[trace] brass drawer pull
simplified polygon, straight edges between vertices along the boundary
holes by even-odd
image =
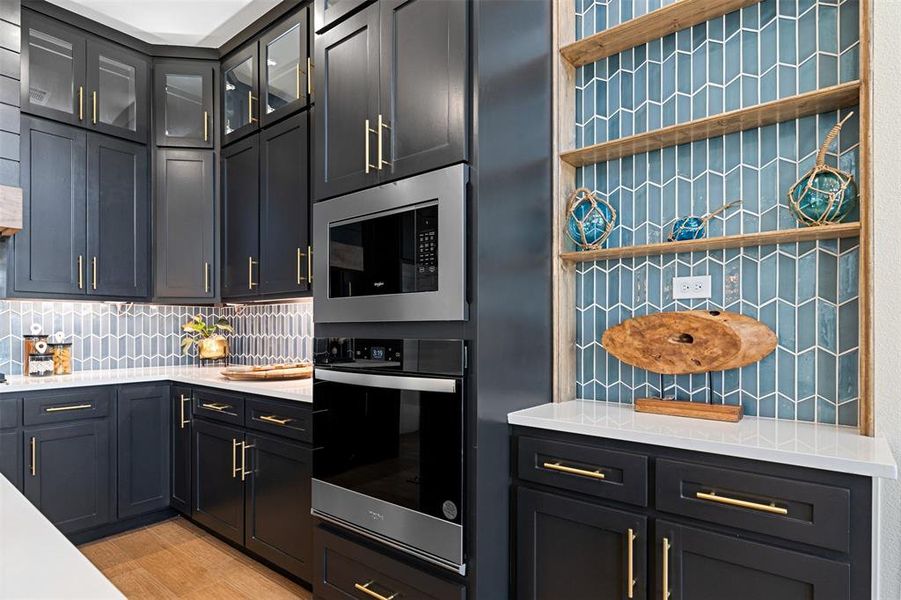
[[[389,596],[385,596],[374,591],[369,588],[375,581],[370,581],[365,584],[355,583],[353,587],[358,590],[377,600],[392,600],[400,595],[398,593],[394,593]]]
[[[636,582],[634,575],[634,541],[637,539],[632,528],[627,529],[627,598],[632,599],[634,596],[634,586]]]
[[[668,600],[671,595],[669,581],[669,556],[671,545],[668,538],[664,537],[662,540],[662,585],[661,596],[662,600]]]
[[[190,419],[185,420],[185,403],[190,401],[190,396],[180,395],[180,428],[184,429],[185,425],[190,424]]]
[[[697,499],[733,506],[774,514],[783,515],[788,515],[788,509],[771,504],[765,504],[742,500],[723,496],[719,496],[714,492],[699,492],[695,494]]]
[[[80,404],[78,405],[74,405],[51,407],[45,408],[45,412],[49,413],[58,412],[77,410],[89,409],[94,406],[91,404]]]
[[[227,409],[231,408],[231,405],[223,403],[202,403],[200,408],[205,408],[221,412],[225,412]]]
[[[280,418],[274,415],[262,415],[257,419],[264,421],[276,424],[282,426],[286,425],[294,419],[290,418]]]
[[[558,471],[570,474],[602,480],[605,479],[605,475],[599,469],[594,471],[572,467],[560,464],[559,462],[544,462],[543,467],[547,469]]]

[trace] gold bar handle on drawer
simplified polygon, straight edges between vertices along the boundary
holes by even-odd
[[[398,596],[398,593],[394,593],[389,596],[385,596],[374,591],[369,588],[375,581],[370,581],[365,584],[355,583],[353,587],[358,590],[377,600],[392,600]]]
[[[733,506],[764,512],[772,514],[784,515],[788,515],[788,509],[771,504],[766,504],[742,500],[724,496],[720,496],[713,492],[702,492],[698,491],[695,495],[697,499]]]
[[[220,412],[223,412],[232,406],[224,403],[202,403],[200,407],[210,409]]]
[[[634,596],[634,586],[636,582],[634,575],[634,541],[637,539],[633,529],[629,528],[627,532],[627,598],[632,599]]]
[[[79,121],[83,121],[84,117],[84,107],[83,90],[84,92],[83,86],[79,86],[78,91],[78,117]]]
[[[244,443],[239,441],[233,437],[232,442],[232,469],[231,474],[232,478],[236,478],[239,469],[237,465],[237,448]]]
[[[209,137],[209,129],[208,127],[209,115],[208,111],[204,111],[203,116],[204,123],[203,124],[203,140],[204,142],[208,141]]]
[[[93,404],[81,404],[77,405],[73,405],[50,407],[46,408],[44,412],[50,413],[59,412],[88,409],[92,408]]]
[[[32,436],[30,440],[31,458],[30,472],[32,477],[36,476],[36,438]]]
[[[190,401],[190,397],[186,396],[182,394],[180,397],[180,428],[184,429],[185,425],[189,424],[191,420],[185,420],[185,403]]]
[[[662,540],[662,579],[661,600],[668,600],[670,596],[669,575],[669,556],[671,545],[668,538],[664,537]]]
[[[290,418],[280,418],[274,415],[263,415],[259,417],[259,421],[260,420],[276,424],[282,426],[286,425],[294,419]]]
[[[547,469],[558,471],[570,474],[582,476],[601,480],[605,479],[605,475],[599,470],[594,470],[594,471],[567,466],[557,462],[544,462],[543,467]]]
[[[254,443],[249,445],[241,441],[241,465],[240,469],[241,477],[241,481],[245,481],[246,476],[250,475],[253,473],[246,470],[246,455],[245,451],[255,447]]]

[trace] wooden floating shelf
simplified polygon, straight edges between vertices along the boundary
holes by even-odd
[[[854,81],[758,105],[676,125],[560,153],[560,159],[576,168],[632,155],[772,124],[855,105],[859,102],[860,82]]]
[[[585,65],[634,47],[757,3],[761,0],[680,0],[676,2],[565,46],[560,49],[561,55],[574,67]]]
[[[572,263],[679,253],[754,246],[760,246],[798,242],[855,237],[860,234],[860,223],[854,222],[758,233],[726,236],[672,242],[668,242],[585,251],[564,252],[559,256],[564,262]]]

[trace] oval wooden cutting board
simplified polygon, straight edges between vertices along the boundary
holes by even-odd
[[[630,319],[607,330],[602,337],[602,346],[611,354],[625,363],[650,371],[667,375],[700,373],[738,368],[758,361],[774,351],[777,344],[776,334],[764,324],[750,317],[726,311],[681,311],[657,313]]]

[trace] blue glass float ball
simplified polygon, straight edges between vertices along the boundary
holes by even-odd
[[[700,239],[704,237],[705,233],[705,223],[703,219],[698,217],[687,217],[685,218],[677,219],[674,224],[672,233],[670,237],[670,241],[679,241]]]
[[[567,232],[572,241],[581,247],[584,243],[590,245],[596,245],[602,242],[607,232],[608,226],[613,222],[613,214],[609,206],[599,202],[593,205],[589,199],[585,198],[575,205],[572,210],[567,223]],[[580,221],[584,230],[585,240],[583,241],[579,228]]]
[[[807,178],[801,181],[792,192],[792,198],[797,204],[796,210],[803,215],[803,220],[811,222],[838,223],[845,219],[854,209],[857,205],[858,197],[858,190],[855,181],[844,174],[831,171],[825,171],[814,175],[811,187],[807,189]],[[830,208],[830,199],[833,195],[834,199]],[[846,182],[847,186],[842,192],[842,187]]]

